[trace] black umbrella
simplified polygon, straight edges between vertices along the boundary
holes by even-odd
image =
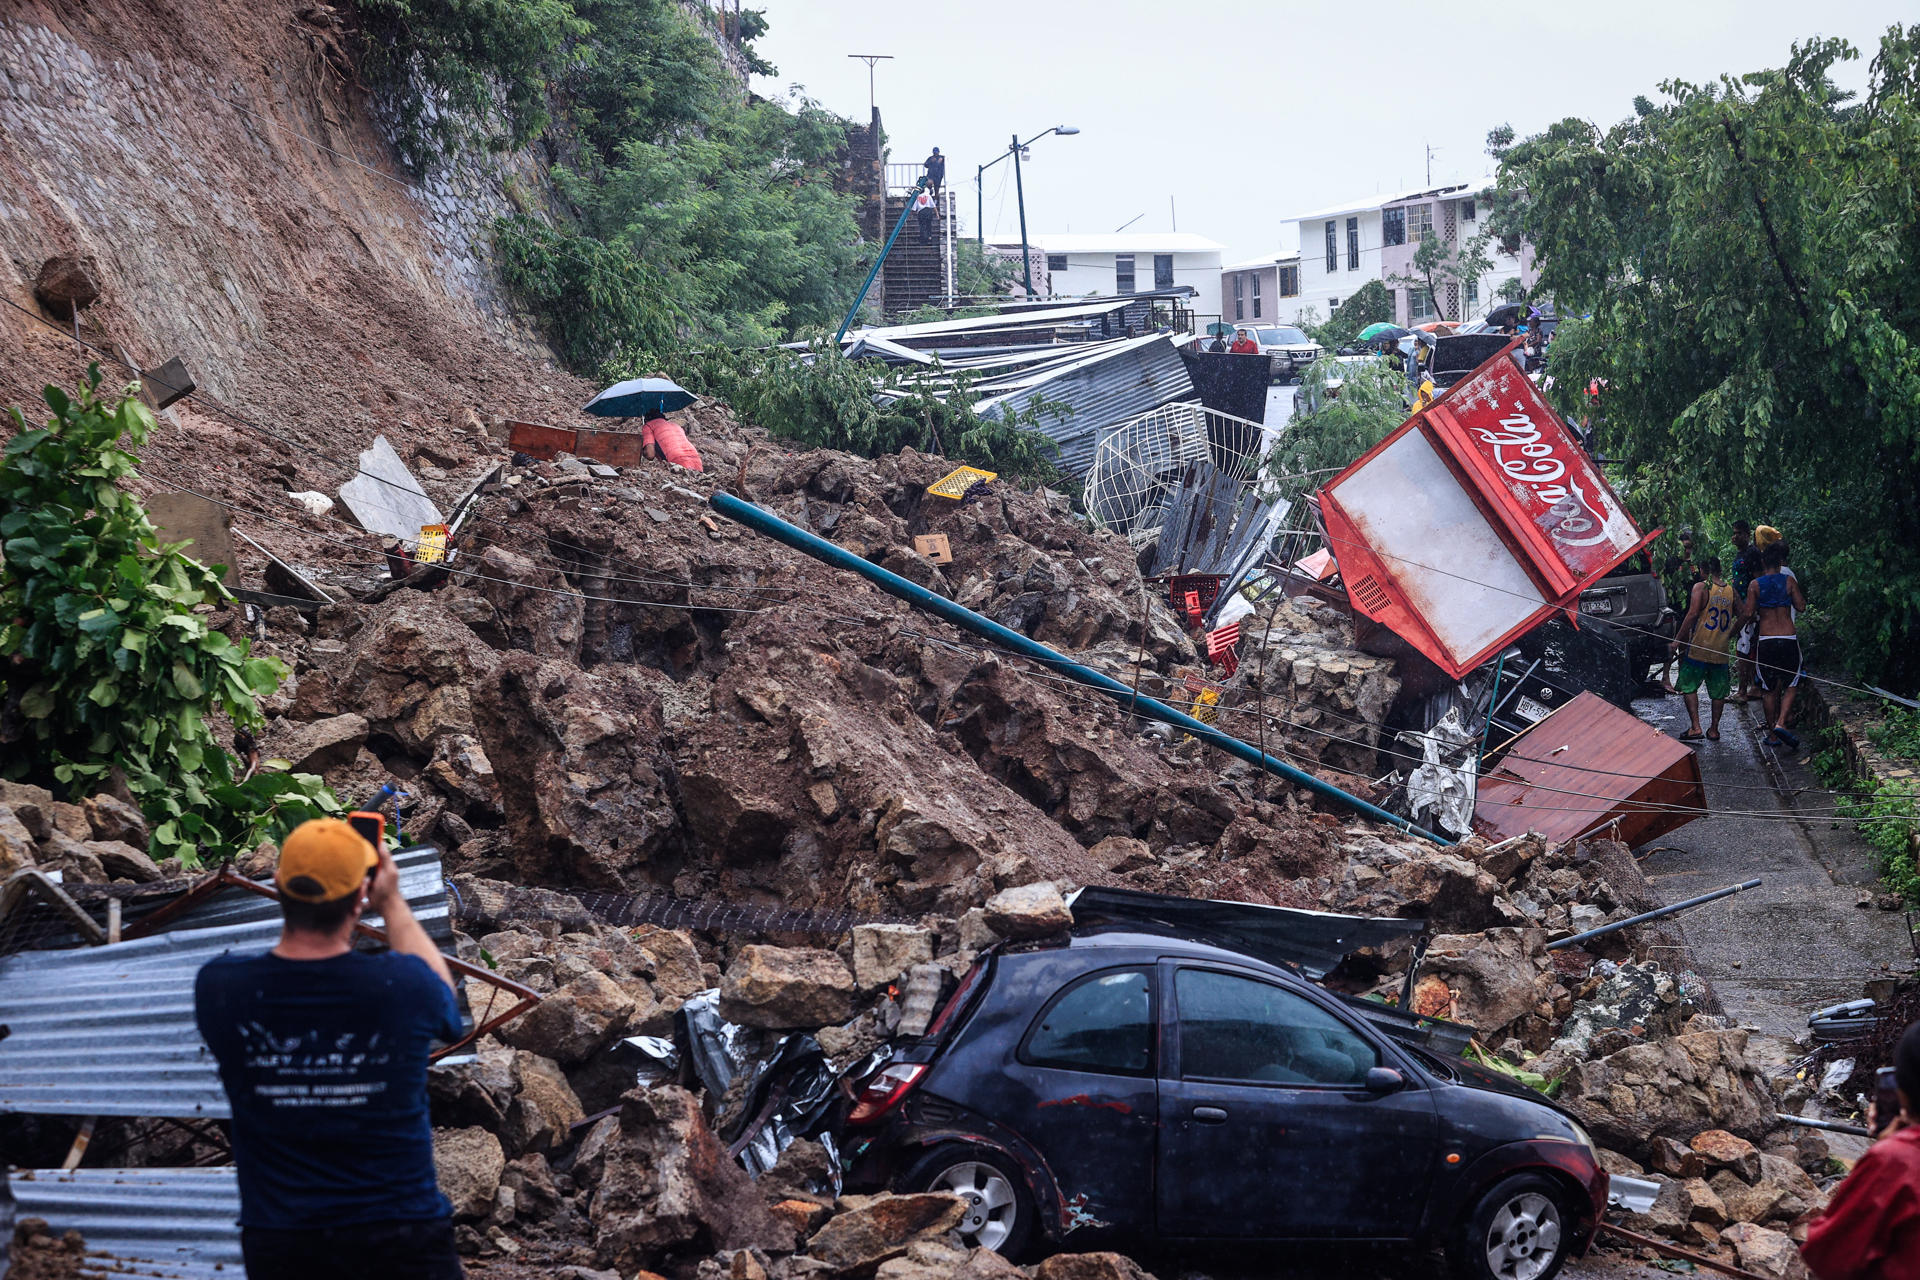
[[[697,398],[667,378],[639,378],[621,382],[598,393],[585,407],[586,413],[608,417],[647,417],[663,415],[692,404]]]
[[[1496,328],[1514,325],[1520,322],[1523,312],[1523,304],[1509,302],[1489,312],[1485,318],[1487,324]]]

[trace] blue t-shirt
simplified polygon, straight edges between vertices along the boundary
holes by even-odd
[[[294,1229],[447,1217],[452,1209],[436,1184],[426,1083],[430,1043],[457,1039],[463,1030],[454,994],[422,959],[400,954],[351,952],[324,960],[292,961],[268,953],[226,954],[202,966],[195,985],[196,1022],[216,1061],[232,1110],[231,1138],[242,1204],[242,1227]]]

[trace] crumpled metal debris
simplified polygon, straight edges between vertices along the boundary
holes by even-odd
[[[1464,835],[1470,830],[1475,807],[1478,762],[1477,735],[1461,723],[1458,706],[1452,707],[1426,732],[1401,732],[1396,739],[1401,745],[1420,751],[1421,763],[1411,771],[1405,783],[1409,816],[1422,826],[1435,827],[1455,835]]]

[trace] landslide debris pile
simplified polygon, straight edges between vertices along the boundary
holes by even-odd
[[[437,590],[399,590],[376,603],[268,611],[264,647],[286,659],[296,674],[270,703],[263,753],[322,774],[349,798],[396,776],[417,798],[406,831],[443,847],[454,867],[520,883],[896,913],[962,909],[1007,886],[1040,878],[1121,883],[1309,905],[1344,863],[1340,816],[1313,811],[1303,794],[1187,742],[1147,736],[1107,700],[990,649],[853,578],[707,513],[706,499],[723,482],[849,550],[1150,691],[1168,692],[1201,670],[1191,642],[1140,578],[1130,546],[1072,520],[1063,496],[997,482],[959,503],[925,494],[950,464],[912,451],[871,461],[831,451],[789,452],[706,406],[688,424],[709,468],[703,475],[653,464],[600,480],[574,459],[517,464],[485,495],[460,560]],[[954,559],[940,566],[913,551],[914,536],[945,533]]]

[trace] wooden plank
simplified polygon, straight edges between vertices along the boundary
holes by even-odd
[[[561,452],[574,452],[576,434],[573,430],[552,427],[544,424],[516,421],[507,421],[509,449],[542,460],[551,460]]]

